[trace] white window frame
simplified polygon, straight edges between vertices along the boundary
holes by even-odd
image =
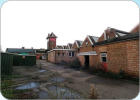
[[[106,57],[106,63],[107,61],[107,52],[101,52],[100,55],[100,61],[103,62],[104,62],[102,59],[102,57]],[[104,54],[106,55],[101,55]]]
[[[72,55],[72,53],[75,51],[70,51],[69,54],[70,54],[69,57],[73,57],[75,56],[75,52],[73,56]]]

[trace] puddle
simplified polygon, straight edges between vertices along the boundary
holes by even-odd
[[[49,99],[48,92],[42,91],[40,91],[39,94],[39,98],[42,99]]]
[[[50,81],[59,82],[64,82],[66,80],[62,77],[54,77],[50,79],[52,80]]]
[[[17,89],[21,90],[26,89],[30,89],[39,87],[39,83],[35,82],[32,82],[22,85],[19,86],[14,89]]]
[[[51,86],[49,87],[48,88],[49,92],[53,98],[62,99],[60,98],[65,99],[75,99],[82,98],[81,95],[77,92],[69,88],[56,86]]]
[[[39,70],[39,72],[45,72],[47,70],[41,69],[43,70]]]

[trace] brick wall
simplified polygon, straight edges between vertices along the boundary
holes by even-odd
[[[75,60],[76,59],[76,55],[72,57],[70,55],[69,57],[69,52],[72,52],[68,50],[57,50],[55,51],[56,57],[56,62],[54,63],[60,63],[65,62],[70,63],[70,62]],[[59,57],[58,54],[58,53],[60,53]],[[64,57],[63,55],[64,52]]]
[[[73,50],[74,48],[76,55],[79,51],[79,48],[77,46],[75,41],[72,47]]]
[[[92,45],[88,39],[89,38],[86,38],[80,48],[80,52],[86,52],[94,50],[93,49]],[[86,42],[88,42],[88,45],[86,45]]]
[[[51,51],[53,52],[49,52],[48,55],[48,61],[51,62],[55,63],[55,51]]]
[[[80,62],[81,66],[84,66],[85,59],[84,56],[78,56],[78,58]]]
[[[93,51],[93,49],[92,45],[88,39],[89,38],[86,38],[80,48],[79,52],[84,52]],[[84,56],[78,56],[78,58],[80,62],[81,66],[84,66],[85,62],[85,60]],[[92,56],[90,57],[89,55],[89,59],[91,63],[93,58]],[[86,45],[86,42],[88,42],[88,45]],[[92,64],[89,63],[90,67]]]
[[[78,48],[76,44],[76,43],[75,41],[72,47],[72,49],[77,49]]]
[[[119,73],[121,69],[122,70],[129,74],[133,76],[138,76],[139,74],[139,40],[131,40],[127,41],[119,42],[109,44],[107,45],[103,45],[97,46],[95,47],[98,57],[94,59],[98,59],[95,62],[96,67],[100,67],[98,66],[101,65],[101,60],[100,53],[103,52],[107,52],[107,61],[108,71],[114,72],[115,73]],[[94,65],[92,61],[91,63]]]
[[[108,70],[115,73],[119,73],[121,69],[122,70],[126,70],[125,69],[127,66],[127,57],[126,50],[126,46],[125,42],[118,42],[120,43],[115,43],[108,45],[107,46],[107,60]]]
[[[139,75],[139,41],[137,40],[133,40],[135,41],[128,41],[126,42],[127,54],[127,62],[128,60],[127,65],[126,72],[130,74],[130,75],[137,76]]]

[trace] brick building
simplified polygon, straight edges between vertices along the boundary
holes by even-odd
[[[75,51],[76,50],[72,49],[72,44],[70,43],[67,44],[69,45],[56,45],[56,37],[54,33],[50,33],[52,34],[49,34],[47,38],[48,40],[48,46],[47,46],[49,51],[47,53],[48,59],[46,59],[50,62],[57,63],[68,63],[74,61],[76,58]]]
[[[123,71],[128,74],[134,76],[138,76],[139,74],[139,30],[130,33],[119,30],[112,28],[107,28],[98,40],[99,41],[90,42],[90,39],[86,38],[81,47],[80,48],[80,53],[78,54],[80,59],[81,65],[85,67],[89,67],[93,68],[93,67],[97,68],[101,68],[105,70],[106,71],[110,71],[116,73],[120,73],[118,72]],[[87,54],[87,52],[91,52],[92,50],[92,53],[91,54]],[[133,29],[136,30],[136,28]],[[85,54],[82,53],[84,52]]]
[[[92,36],[87,36],[83,42],[80,47],[79,53],[77,54],[80,62],[81,62],[81,65],[87,67],[88,69],[89,66],[93,66],[94,64],[94,59],[93,59],[96,54],[97,56],[96,51],[93,50],[93,48],[94,44],[98,41],[98,37]]]
[[[75,40],[75,41],[72,46],[72,48],[76,51],[74,52],[78,53],[80,49],[81,44],[82,46],[83,41],[77,40]]]
[[[56,46],[56,40],[57,36],[52,32],[52,33],[47,35],[49,36],[45,39],[49,40],[47,42],[47,49],[50,50],[54,49]]]
[[[59,63],[64,62],[69,63],[76,60],[78,58],[82,67],[89,68],[97,68],[102,69],[105,71],[109,71],[114,73],[118,73],[122,71],[132,76],[139,76],[139,29],[140,25],[137,25],[134,29],[129,32],[127,32],[120,30],[112,28],[107,28],[100,37],[90,36],[89,35],[84,39],[86,40],[82,41],[76,40],[73,44],[69,44],[64,46],[56,46],[56,41],[56,37],[53,33],[53,35],[49,34],[47,38],[48,40],[48,46],[49,50],[47,54],[48,54],[48,61],[55,63]],[[52,37],[55,39],[48,39]],[[55,44],[55,45],[49,45],[51,44]]]

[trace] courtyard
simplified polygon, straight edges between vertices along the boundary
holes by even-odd
[[[49,98],[53,99],[57,98],[62,99],[68,98],[73,99],[85,99],[90,97],[91,91],[92,86],[96,92],[97,98],[102,99],[131,99],[136,97],[139,91],[139,85],[133,81],[127,80],[116,79],[104,78],[93,74],[89,74],[89,73],[82,70],[77,70],[73,69],[68,66],[64,65],[58,65],[51,63],[47,62],[44,60],[37,60],[37,65],[33,66],[14,66],[13,73],[14,74],[19,76],[12,79],[13,84],[12,82],[11,88],[15,90],[29,90],[22,93],[15,94],[18,95],[17,98],[34,98],[45,99]]]

